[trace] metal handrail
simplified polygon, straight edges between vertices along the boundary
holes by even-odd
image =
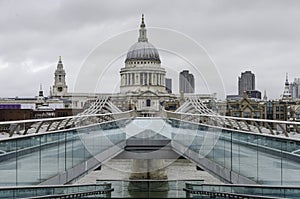
[[[300,122],[290,121],[273,120],[265,119],[247,118],[236,117],[228,116],[219,115],[211,114],[203,114],[189,113],[175,112],[164,110],[165,112],[177,115],[183,115],[198,116],[213,117],[229,119],[239,120],[250,121],[257,121],[264,122],[275,123],[292,124],[300,125]]]
[[[190,193],[195,192],[193,193],[202,192],[210,192],[214,197],[214,194],[224,193],[228,195],[228,194],[232,194],[229,196],[244,196],[243,194],[248,197],[260,198],[279,198],[288,197],[289,190],[297,190],[296,194],[297,193],[300,194],[300,186],[278,185],[268,185],[248,184],[198,184],[187,182],[189,183],[186,183],[185,191],[187,191]],[[284,192],[280,192],[281,195],[275,196],[277,197],[272,196],[268,196],[263,190],[269,190],[272,189],[276,190],[280,189]],[[245,188],[250,190],[257,189],[265,193],[265,196],[259,195],[254,195],[251,193],[252,195],[247,195],[245,192]],[[219,190],[211,190],[209,189],[205,190],[206,188],[204,187],[213,187],[217,189],[220,188],[224,188],[226,191],[222,192]],[[238,190],[243,190],[240,194]],[[229,188],[228,192],[226,188]],[[231,191],[235,189],[235,192]],[[286,190],[288,191],[286,193],[285,190]],[[243,188],[241,189],[238,188]]]
[[[25,196],[22,196],[22,192],[28,190],[32,191],[30,192],[26,192],[26,199],[27,198],[35,199],[40,198],[79,198],[85,196],[92,195],[105,194],[109,194],[108,197],[110,197],[111,192],[115,190],[112,187],[111,183],[104,183],[100,184],[94,184],[72,185],[51,185],[17,186],[10,186],[0,187],[0,199],[4,197],[1,194],[3,192],[7,193],[7,191],[11,193],[10,197],[17,198],[24,198]],[[43,194],[39,194],[38,190],[47,190],[49,191]],[[89,188],[92,190],[85,190],[84,192],[84,189],[88,189]],[[60,192],[56,192],[57,189]],[[61,193],[62,189],[64,193]],[[67,193],[64,192],[66,191]]]
[[[7,133],[8,137],[12,137],[23,130],[25,131],[20,135],[27,135],[29,130],[32,129],[33,133],[47,132],[51,132],[64,129],[70,128],[75,126],[77,127],[90,125],[91,123],[95,124],[99,124],[107,121],[111,121],[118,120],[124,118],[128,118],[128,119],[132,118],[136,115],[134,109],[129,111],[114,113],[107,113],[84,115],[79,115],[63,117],[37,119],[10,121],[0,122],[0,126],[10,126]],[[20,130],[18,127],[24,127]],[[91,118],[90,122],[88,120]],[[87,121],[90,123],[85,123]],[[92,118],[99,118],[95,119]]]
[[[23,199],[57,199],[74,198],[84,198],[86,196],[90,196],[102,194],[106,194],[110,193],[114,191],[114,188],[110,188],[110,189],[98,191],[97,190],[93,191],[83,192],[78,192],[66,194],[60,194],[50,195],[40,196],[32,197],[20,198]],[[101,198],[103,198],[102,196]],[[108,198],[110,198],[109,196]]]
[[[285,199],[281,197],[259,196],[260,195],[239,194],[235,193],[221,192],[203,191],[198,190],[194,190],[186,188],[184,188],[182,189],[188,193],[193,194],[197,194],[206,195],[212,197],[232,198],[252,199]]]
[[[0,122],[0,125],[11,124],[28,123],[32,123],[44,121],[49,121],[66,119],[70,119],[85,117],[94,117],[110,115],[114,115],[125,114],[135,112],[132,110],[128,110],[130,111],[126,111],[118,113],[107,113],[84,115],[78,115],[72,116],[60,117],[50,118],[36,119],[20,120],[12,121],[8,121]]]
[[[206,124],[212,126],[218,127],[222,126],[223,128],[236,129],[241,131],[252,132],[256,133],[257,131],[261,134],[264,133],[268,133],[273,135],[282,134],[286,137],[290,137],[290,132],[294,132],[300,134],[300,122],[290,121],[284,121],[264,119],[246,118],[235,117],[218,115],[218,114],[194,113],[177,112],[173,112],[165,110],[163,110],[165,113],[165,117],[169,119],[173,118],[174,119],[179,119],[185,121],[194,122],[200,124]],[[274,129],[271,125],[278,125],[278,130]],[[262,126],[257,124],[262,123]],[[207,119],[201,119],[205,117]],[[285,125],[285,129],[283,125]]]

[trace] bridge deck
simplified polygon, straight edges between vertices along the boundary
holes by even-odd
[[[300,185],[300,161],[297,152],[300,148],[300,141],[294,139],[273,137],[261,134],[247,133],[234,130],[228,130],[179,120],[156,118],[136,118],[136,119],[124,122],[111,121],[106,123],[65,130],[59,130],[48,133],[37,134],[2,140],[0,142],[0,149],[2,153],[0,157],[0,185],[24,185],[44,183],[50,179],[65,179],[59,182],[65,183],[76,178],[101,164],[105,160],[113,157],[126,149],[126,139],[129,148],[132,143],[155,143],[152,141],[165,140],[155,149],[159,155],[162,150],[168,148],[193,161],[210,172],[228,182],[239,183],[245,182],[250,183],[288,185]],[[135,145],[133,152],[137,152],[143,146]],[[50,180],[49,183],[58,182]]]

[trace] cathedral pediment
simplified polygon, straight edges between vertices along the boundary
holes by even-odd
[[[157,93],[153,92],[154,91],[146,90],[148,91],[144,91],[139,94],[138,97],[147,97],[145,96],[150,97],[159,97]]]

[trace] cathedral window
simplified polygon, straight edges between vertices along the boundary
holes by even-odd
[[[151,106],[151,101],[152,100],[148,99],[146,101],[146,106],[149,107]]]

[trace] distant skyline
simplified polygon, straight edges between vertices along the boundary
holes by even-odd
[[[266,90],[269,99],[279,99],[284,90],[285,74],[289,73],[289,82],[300,76],[300,36],[300,28],[298,24],[300,19],[300,2],[296,0],[270,0],[262,1],[230,0],[218,1],[212,0],[170,1],[142,1],[138,0],[86,1],[57,0],[47,1],[15,1],[5,0],[0,2],[0,23],[1,27],[0,42],[0,97],[31,97],[37,95],[41,83],[45,94],[49,96],[49,88],[54,84],[54,72],[60,55],[67,73],[66,80],[70,91],[76,90],[79,81],[88,81],[88,78],[80,80],[79,76],[82,72],[83,67],[97,47],[109,40],[114,42],[116,49],[106,48],[102,56],[113,57],[111,67],[98,65],[99,69],[114,67],[114,74],[110,76],[102,72],[105,83],[95,89],[96,92],[108,92],[116,90],[119,79],[119,70],[124,64],[124,58],[128,49],[137,39],[141,14],[145,13],[145,21],[148,32],[149,41],[158,48],[163,65],[167,70],[167,76],[173,79],[173,91],[178,92],[178,73],[186,69],[192,72],[188,65],[198,67],[199,75],[203,75],[201,79],[195,74],[195,85],[197,93],[208,92],[201,85],[209,84],[209,91],[219,93],[218,98],[225,98],[225,94],[238,94],[238,77],[242,72],[250,70],[256,75],[256,89],[262,92]],[[174,34],[184,35],[203,47],[203,52],[207,52],[224,82],[224,92],[218,92],[220,81],[215,86],[213,81],[215,77],[206,74],[207,69],[199,67],[200,62],[194,61],[199,56],[198,52],[188,51],[181,53],[177,49],[185,45],[184,40],[171,40],[166,30],[171,30]],[[120,35],[125,39],[121,42],[111,37]],[[170,56],[173,52],[177,59]],[[100,72],[96,70],[90,74]],[[161,28],[161,34],[158,33]]]

